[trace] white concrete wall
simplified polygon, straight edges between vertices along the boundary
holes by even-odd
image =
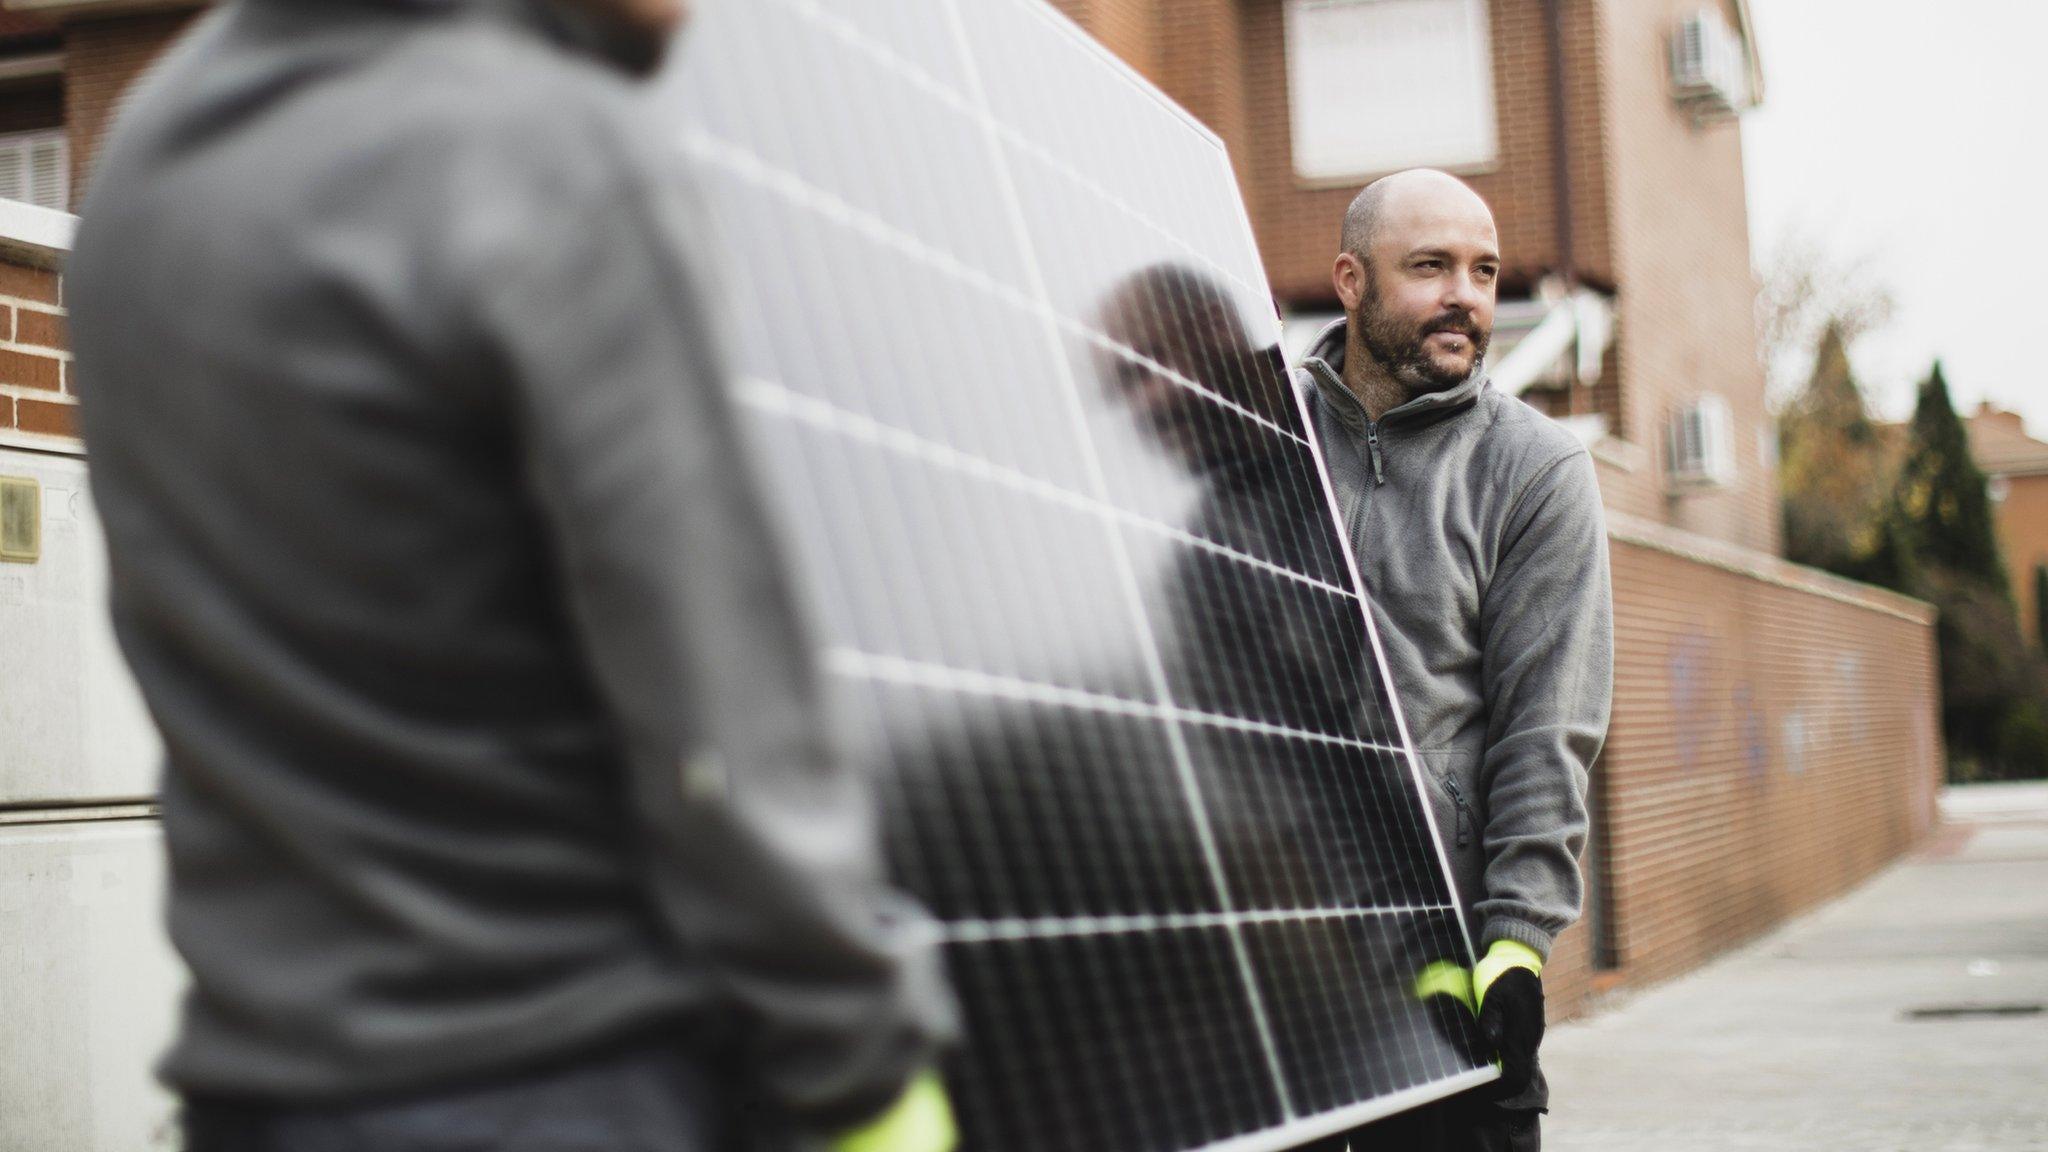
[[[161,745],[116,648],[106,611],[106,560],[83,460],[67,455],[0,448],[0,475],[32,478],[40,487],[42,551],[33,563],[0,563],[0,1152],[145,1152],[176,1147],[173,1098],[153,1082],[152,1065],[169,1039],[183,975],[162,927],[163,860],[160,830],[152,812]]]

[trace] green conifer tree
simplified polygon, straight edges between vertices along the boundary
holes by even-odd
[[[1964,426],[1953,407],[1939,361],[1921,387],[1910,431],[1910,445],[1897,481],[1895,506],[1920,563],[1999,588],[2007,588],[2004,564],[1999,553],[1985,478],[1972,459]]]
[[[2034,749],[2031,712],[2040,694],[2034,661],[2022,636],[1995,534],[1985,478],[1972,459],[1965,430],[1954,409],[1938,362],[1921,388],[1895,493],[1892,516],[1917,570],[1908,590],[1937,606],[1944,735],[1951,753],[1951,779],[1989,778],[2033,771]]]

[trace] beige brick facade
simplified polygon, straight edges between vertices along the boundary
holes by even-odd
[[[1740,131],[1733,120],[1697,125],[1668,98],[1667,37],[1681,16],[1699,7],[1697,0],[1601,0],[1607,85],[1603,101],[1614,162],[1608,165],[1612,211],[1605,227],[1613,252],[1618,307],[1619,405],[1609,415],[1621,437],[1649,451],[1649,466],[1630,473],[1605,468],[1602,485],[1611,507],[1773,554],[1782,549],[1775,483],[1774,427],[1764,405],[1764,380],[1757,349]],[[1733,413],[1737,481],[1727,490],[1670,498],[1661,479],[1664,430],[1676,408],[1704,391],[1726,398]]]
[[[2036,580],[2037,570],[2048,568],[2048,473],[2006,477],[2003,499],[1996,512],[1997,529],[2008,568],[2023,633],[2030,643],[2042,646],[2041,609]]]
[[[2048,568],[2048,443],[2029,437],[2021,415],[1984,404],[1966,422],[1974,462],[1987,477],[1994,503],[1995,531],[2010,580],[2011,594],[2018,609],[2022,631],[2029,643],[2038,644],[2042,636],[2037,571]]]

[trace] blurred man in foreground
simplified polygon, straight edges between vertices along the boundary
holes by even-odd
[[[1588,454],[1576,438],[1529,406],[1488,386],[1483,370],[1501,259],[1491,212],[1470,188],[1440,171],[1416,170],[1384,178],[1362,191],[1348,211],[1332,279],[1347,316],[1321,334],[1299,371],[1374,610],[1411,736],[1427,767],[1452,878],[1480,959],[1472,972],[1428,972],[1416,990],[1463,999],[1501,1065],[1500,1081],[1350,1135],[1352,1150],[1536,1149],[1548,1093],[1535,1056],[1545,1025],[1540,971],[1553,940],[1581,912],[1586,774],[1605,737],[1611,694],[1611,596],[1599,494]]]
[[[673,0],[241,0],[204,18],[135,93],[99,162],[68,278],[86,427],[113,563],[113,611],[124,648],[167,742],[163,816],[172,869],[170,924],[194,982],[163,1076],[184,1095],[190,1148],[720,1150],[763,1137],[935,1152],[952,1140],[944,1095],[926,1069],[951,1015],[915,909],[882,886],[868,799],[827,752],[811,680],[812,653],[743,462],[696,257],[706,228],[636,94],[682,15]]]

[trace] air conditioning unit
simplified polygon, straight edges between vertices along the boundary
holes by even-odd
[[[1707,393],[1676,412],[1670,424],[1666,458],[1668,479],[1674,489],[1724,487],[1732,484],[1736,477],[1731,409],[1723,397]]]
[[[1716,9],[1701,8],[1683,20],[1671,37],[1672,96],[1698,120],[1714,119],[1737,114],[1751,106],[1747,53],[1739,37]]]

